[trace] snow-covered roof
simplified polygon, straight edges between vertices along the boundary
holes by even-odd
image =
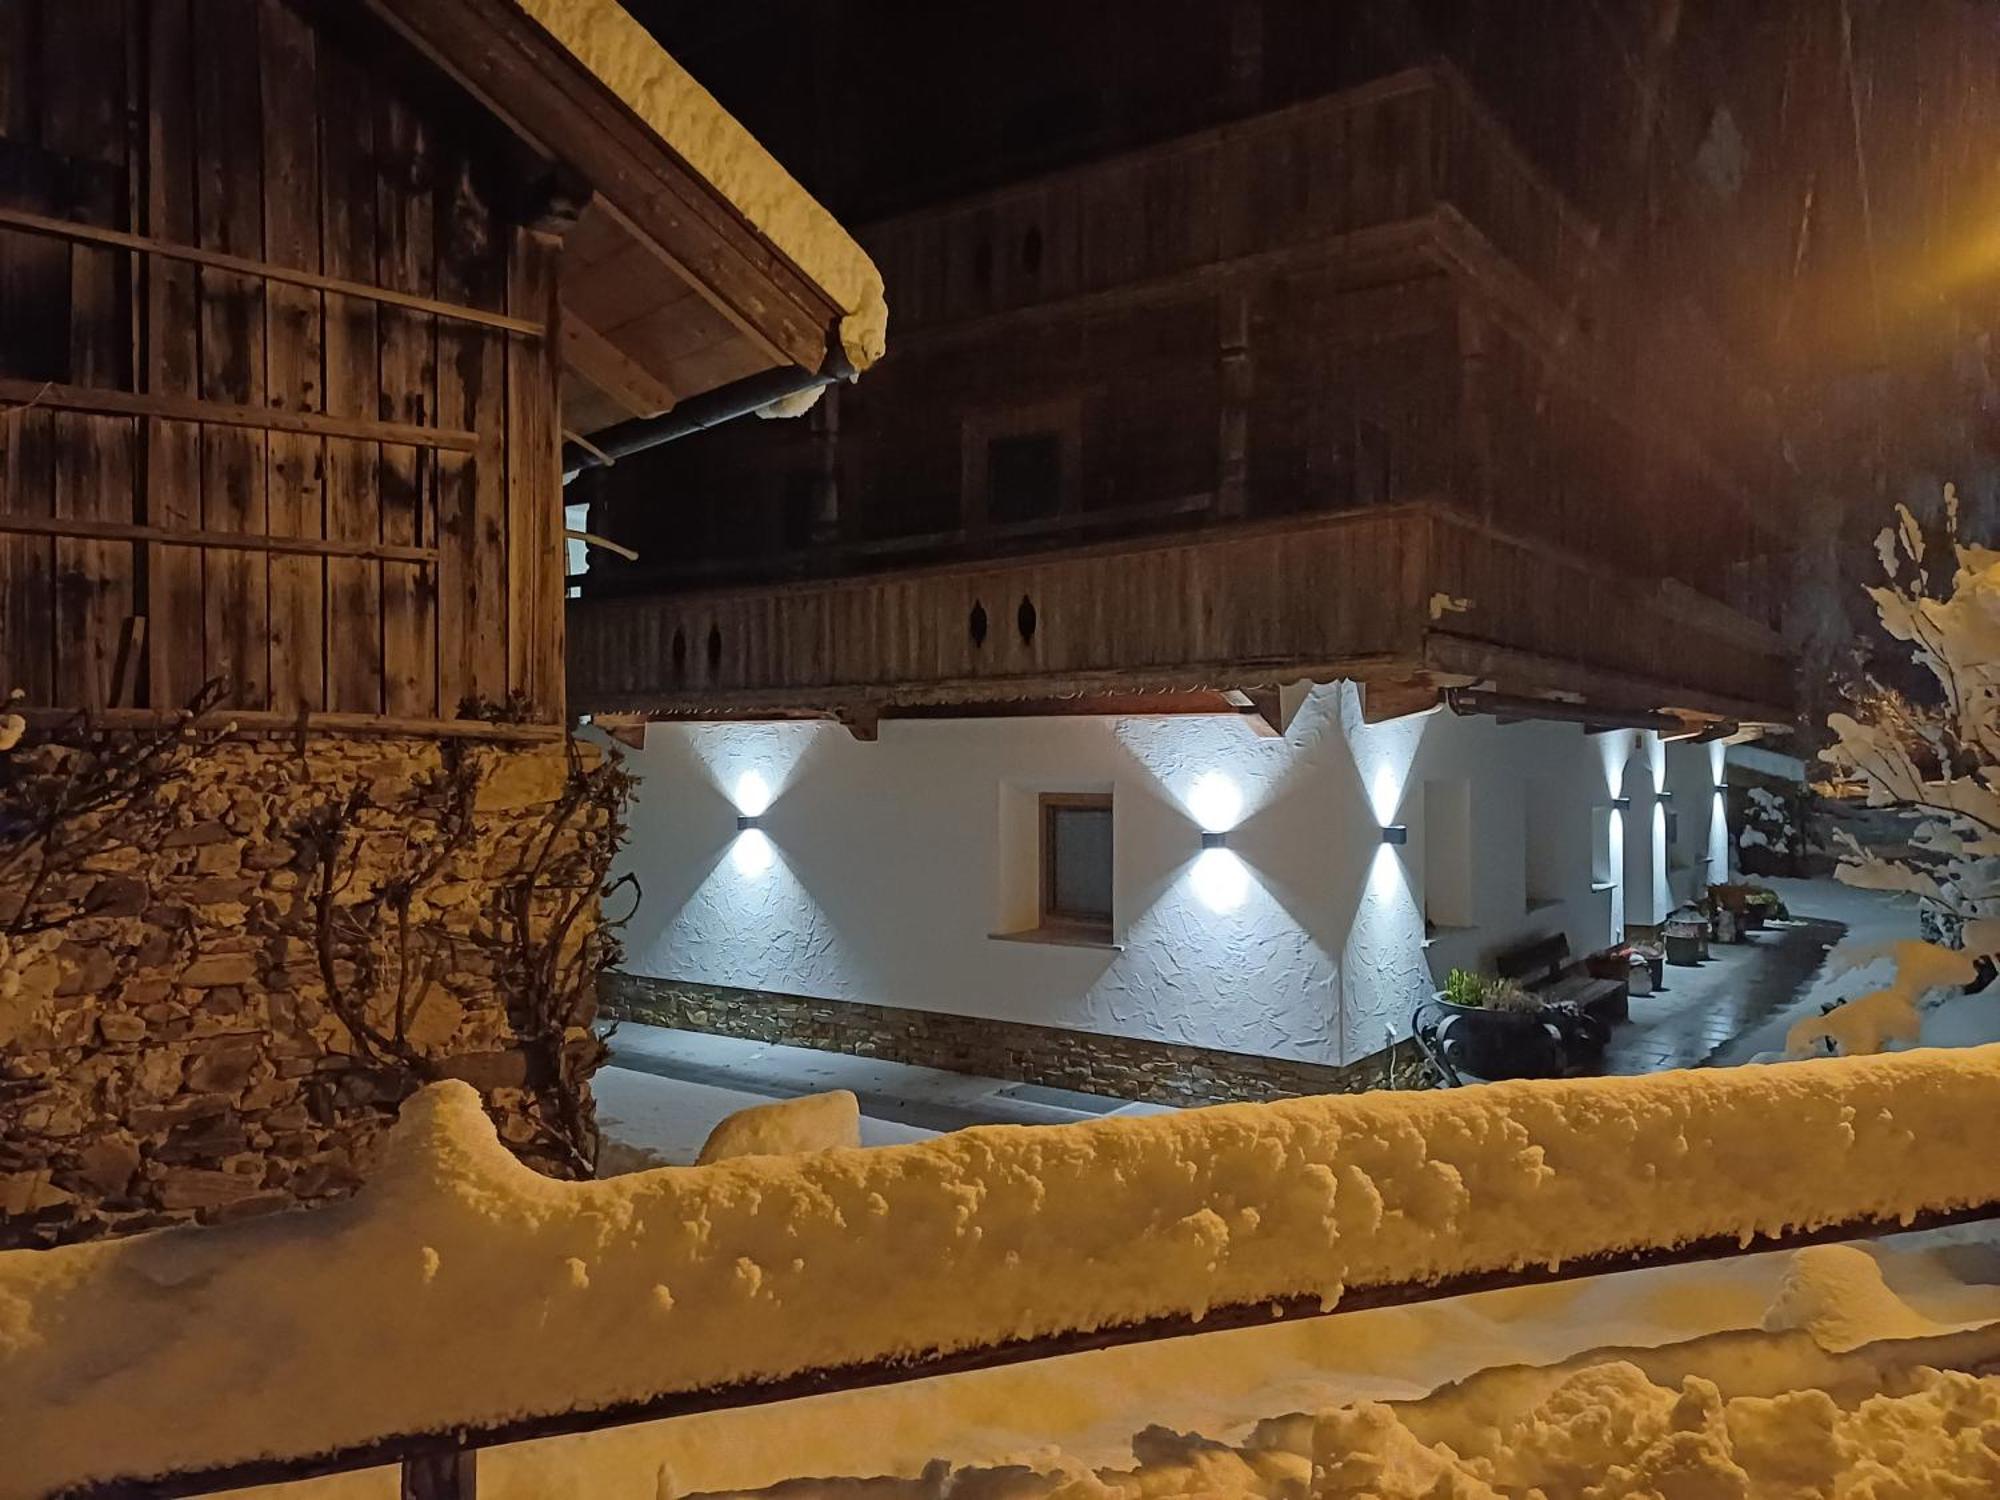
[[[1574,1262],[1601,1253],[1901,1218],[2000,1202],[2000,1162],[1980,1134],[2000,1104],[2000,1047],[1659,1075],[1316,1098],[1052,1127],[981,1127],[906,1146],[746,1159],[575,1184],[542,1179],[504,1150],[469,1086],[436,1084],[408,1101],[376,1175],[350,1203],[241,1224],[0,1255],[0,1500],[94,1480],[321,1453],[406,1433],[481,1428],[728,1384],[1307,1296],[1330,1307],[1351,1287],[1427,1284],[1454,1275]]]
[[[886,338],[887,310],[882,277],[870,258],[834,219],[616,0],[515,0],[518,5],[613,92],[675,152],[722,194],[758,231],[839,304],[844,313],[840,333],[846,356],[858,371],[882,356]]]

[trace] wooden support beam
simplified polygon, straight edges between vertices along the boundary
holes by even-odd
[[[238,551],[289,555],[355,558],[424,565],[436,563],[438,555],[435,548],[349,541],[336,539],[197,530],[100,521],[77,517],[57,518],[0,514],[0,534],[39,535],[107,541],[145,542],[207,550]]]
[[[333,292],[517,334],[539,337],[546,330],[537,322],[268,262],[7,208],[0,208],[0,226],[58,237],[76,242],[132,251],[295,286]]]
[[[879,708],[873,705],[858,705],[836,709],[834,717],[858,742],[873,743],[878,739],[881,714]]]
[[[1364,723],[1378,724],[1409,715],[1427,712],[1440,706],[1443,700],[1442,690],[1424,677],[1404,680],[1369,680],[1361,688]]]
[[[1244,695],[1248,700],[1254,724],[1263,726],[1261,731],[1270,737],[1283,738],[1287,732],[1314,685],[1308,678],[1273,687],[1247,690]]]
[[[276,711],[215,709],[191,721],[182,710],[155,708],[111,708],[94,710],[32,705],[13,705],[8,711],[20,714],[34,729],[59,729],[79,725],[110,731],[148,731],[189,722],[197,732],[229,731],[246,735],[313,733],[333,735],[378,734],[401,737],[459,739],[504,743],[537,744],[560,741],[566,733],[565,725],[552,723],[495,723],[473,719],[449,720],[342,712],[285,713]]]
[[[147,616],[135,615],[126,618],[121,632],[109,705],[115,708],[133,707],[139,681],[143,673],[146,656]]]
[[[400,1481],[400,1500],[477,1500],[477,1455],[474,1450],[414,1454],[402,1461]]]
[[[75,386],[0,377],[0,407],[39,408],[118,416],[159,418],[257,431],[351,438],[366,441],[469,453],[478,451],[481,439],[469,431],[325,415],[263,406],[226,403],[194,398]]]
[[[559,345],[563,363],[636,418],[650,418],[673,408],[676,398],[672,388],[565,305],[559,320]]]

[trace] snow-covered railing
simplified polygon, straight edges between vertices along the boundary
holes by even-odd
[[[2000,1047],[1661,1075],[1307,1099],[1048,1128],[984,1127],[898,1148],[749,1159],[574,1185],[540,1178],[506,1155],[469,1088],[439,1084],[407,1104],[379,1173],[352,1203],[270,1220],[0,1256],[0,1495],[189,1493],[407,1460],[415,1494],[467,1493],[475,1447],[1002,1363],[1111,1344],[2000,1212],[2000,1158],[1983,1142],[2000,1102]]]

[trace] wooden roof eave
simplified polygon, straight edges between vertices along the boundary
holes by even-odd
[[[735,327],[771,363],[818,372],[842,309],[570,52],[509,0],[362,0],[366,7],[534,149],[571,167],[590,187],[600,208]]]

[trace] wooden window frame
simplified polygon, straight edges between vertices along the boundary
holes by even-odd
[[[1038,799],[1039,878],[1036,932],[1056,938],[1108,945],[1113,941],[1114,921],[1110,912],[1101,917],[1062,911],[1056,904],[1056,816],[1063,811],[1088,810],[1114,813],[1113,793],[1079,793],[1043,792]]]
[[[1081,454],[1082,398],[1066,397],[1037,403],[975,413],[964,418],[961,427],[961,491],[962,521],[968,536],[1046,529],[1081,510]],[[1040,435],[1055,434],[1060,452],[1059,487],[1055,514],[1023,521],[995,523],[989,517],[989,448],[994,439]]]

